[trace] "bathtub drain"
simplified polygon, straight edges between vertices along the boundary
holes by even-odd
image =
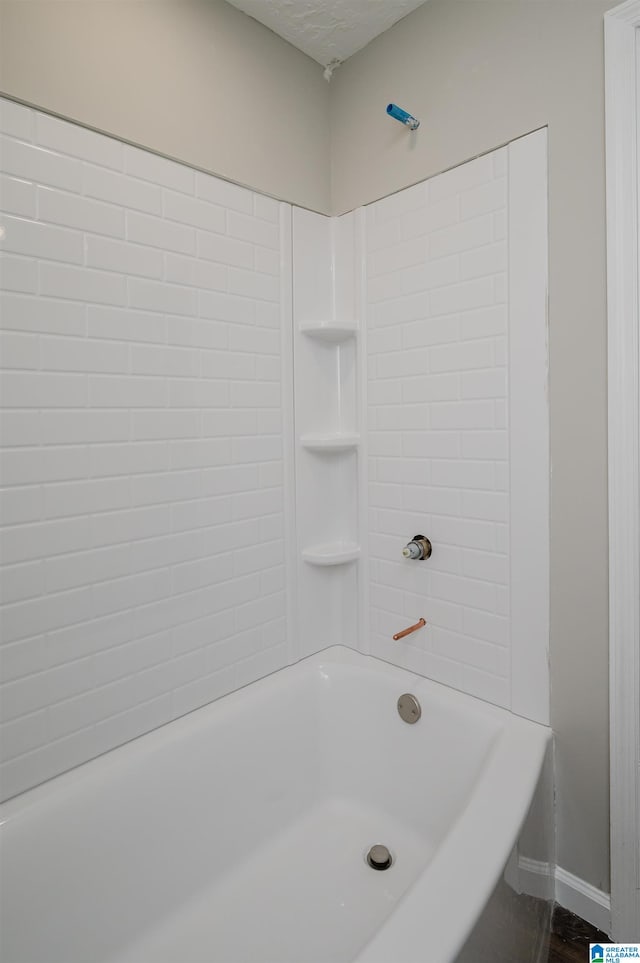
[[[392,859],[390,851],[383,845],[378,844],[371,847],[366,858],[370,867],[380,871],[388,869],[392,864]]]

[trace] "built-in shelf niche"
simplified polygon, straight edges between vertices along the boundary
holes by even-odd
[[[356,394],[357,358],[355,339],[349,339],[338,342],[301,336],[296,344],[296,359],[300,373],[296,385],[296,422],[303,435],[331,436],[354,435],[358,433]]]
[[[354,282],[357,245],[361,244],[356,229],[357,215],[351,214],[334,220],[293,208],[294,261],[293,285],[294,341],[294,385],[296,438],[296,491],[298,560],[298,616],[304,655],[339,642],[352,644],[358,633],[358,562],[361,552],[359,543],[358,482],[360,469],[359,396],[359,305]]]
[[[321,567],[337,566],[346,564],[357,560],[360,554],[360,546],[354,543],[337,543],[310,546],[302,551],[302,559],[309,564]]]

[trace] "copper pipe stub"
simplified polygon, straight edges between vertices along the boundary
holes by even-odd
[[[418,630],[426,625],[426,622],[424,618],[420,618],[420,619],[417,623],[402,631],[394,635],[392,640],[397,641],[409,635]]]

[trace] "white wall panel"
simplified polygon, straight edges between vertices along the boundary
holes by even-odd
[[[290,383],[289,307],[281,310],[281,289],[289,286],[290,263],[281,265],[281,251],[290,249],[290,209],[267,198],[49,116],[3,101],[2,212],[4,266],[2,300],[2,489],[0,493],[2,604],[0,774],[4,799],[284,665],[289,659],[286,626],[283,386]]]
[[[367,412],[369,459],[369,551],[370,643],[372,654],[543,722],[548,722],[548,447],[546,319],[546,135],[539,132],[367,207]],[[434,555],[426,562],[412,562],[400,557],[403,545],[418,532],[432,539]],[[395,643],[390,636],[424,616],[427,627]]]

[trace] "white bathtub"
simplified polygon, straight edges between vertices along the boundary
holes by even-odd
[[[233,694],[0,806],[1,913],[0,958],[4,963],[162,963],[402,963],[454,963],[501,876],[532,799],[550,735],[547,729],[381,662],[337,646]],[[423,707],[420,722],[411,726],[400,720],[395,703],[402,692],[414,692]],[[386,844],[395,860],[383,873],[366,865],[365,854],[373,843]]]

